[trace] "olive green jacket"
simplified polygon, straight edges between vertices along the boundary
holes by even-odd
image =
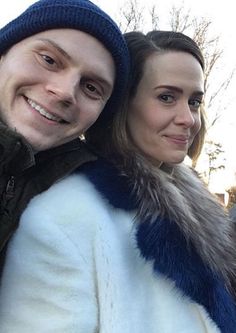
[[[78,139],[47,151],[40,152],[35,155],[30,146],[24,139],[12,131],[0,122],[0,251],[2,251],[5,245],[17,227],[19,220],[21,214],[27,205],[31,198],[49,188],[54,182],[72,172],[82,164],[89,161],[95,160],[96,156],[90,152],[85,144]]]

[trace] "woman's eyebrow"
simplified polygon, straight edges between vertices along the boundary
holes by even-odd
[[[175,86],[169,85],[161,85],[157,86],[153,89],[156,89],[154,90],[163,88],[166,89],[173,90],[177,92],[181,93],[184,91],[180,88]],[[197,90],[195,91],[191,94],[196,95],[202,95],[200,96],[204,95],[204,92],[202,90]]]
[[[162,89],[162,88],[176,91],[181,93],[182,92],[184,91],[182,89],[175,86],[169,85],[158,85],[160,86],[157,86],[153,89],[157,90],[155,89]]]

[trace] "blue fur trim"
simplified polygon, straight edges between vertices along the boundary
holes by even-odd
[[[120,175],[117,169],[112,166],[112,164],[106,163],[104,160],[100,159],[95,162],[90,162],[85,164],[80,167],[78,171],[86,174],[90,181],[94,184],[97,189],[109,202],[112,206],[126,210],[132,210],[136,208],[136,202],[134,196],[131,195],[132,190],[127,181],[126,177]]]
[[[235,332],[236,326],[236,309],[232,298],[227,291],[223,283],[216,274],[215,274],[207,267],[204,264],[191,243],[187,243],[177,224],[166,219],[162,219],[153,223],[146,221],[139,226],[137,233],[137,244],[146,260],[153,260],[154,271],[161,273],[175,282],[175,285],[186,295],[196,302],[204,306],[212,320],[216,323],[223,333],[231,333]]]
[[[163,219],[152,223],[148,221],[142,221],[137,230],[137,244],[143,257],[147,260],[153,262],[154,271],[162,274],[174,281],[176,286],[187,296],[195,302],[204,306],[212,320],[217,324],[222,333],[235,333],[236,329],[236,307],[233,299],[226,289],[222,280],[205,265],[192,244],[187,242],[176,223],[167,219]],[[85,165],[78,170],[85,174],[91,181],[97,189],[114,207],[126,210],[132,210],[136,208],[136,204],[135,199],[131,193],[131,188],[126,177],[119,175],[118,170],[111,165],[100,159],[100,160]]]

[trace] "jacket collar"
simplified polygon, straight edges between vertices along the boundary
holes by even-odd
[[[60,155],[72,152],[75,152],[73,155],[74,163],[73,161],[74,166],[76,164],[76,157],[78,161],[84,159],[84,163],[85,162],[97,159],[94,154],[88,150],[87,146],[79,139],[74,140],[57,147],[44,151],[35,154],[30,144],[23,137],[0,122],[0,168],[0,172],[4,172],[8,174],[15,175],[19,175],[23,172],[37,164],[37,165],[43,163],[47,160]],[[75,154],[78,150],[79,154]],[[2,167],[5,171],[1,171]]]
[[[5,173],[14,175],[22,172],[26,169],[34,165],[35,161],[34,155],[31,146],[27,143],[25,139],[14,131],[10,129],[6,126],[0,122],[0,163],[2,171],[0,171]]]

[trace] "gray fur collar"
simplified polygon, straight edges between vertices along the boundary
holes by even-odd
[[[138,214],[142,221],[148,219],[154,222],[160,215],[169,217],[169,219],[175,221],[184,235],[187,241],[192,241],[203,261],[213,269],[219,272],[224,278],[226,282],[230,285],[230,281],[235,281],[236,275],[236,238],[232,223],[223,207],[219,202],[216,197],[212,195],[204,184],[192,169],[183,164],[177,165],[172,168],[164,166],[158,169],[151,166],[140,158],[136,158],[135,163],[135,167],[129,166],[125,172],[134,186],[134,191],[138,200],[140,208]]]

